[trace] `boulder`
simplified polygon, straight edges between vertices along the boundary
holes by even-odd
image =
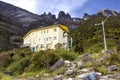
[[[94,72],[89,72],[91,73],[86,73],[79,75],[76,77],[77,79],[88,80],[99,80],[99,76]]]
[[[71,62],[69,60],[65,60],[64,62],[66,67],[70,68],[69,67],[71,66]]]
[[[83,69],[79,71],[83,72],[89,72],[89,70],[85,68],[84,67]]]
[[[77,61],[79,62],[76,62],[78,68],[80,68],[84,66],[83,62]]]
[[[66,70],[65,75],[69,76],[75,73],[76,71],[73,69],[67,69],[67,72]]]
[[[61,73],[60,75],[56,75],[54,79],[55,80],[62,80],[63,76],[64,77]]]
[[[107,53],[112,54],[116,52],[113,50],[105,50],[104,54],[105,53]]]
[[[89,53],[85,53],[82,57],[82,61],[85,62],[91,61],[92,59]]]
[[[55,64],[50,67],[50,71],[54,71],[63,66],[64,66],[64,61],[61,57]]]
[[[13,75],[13,72],[11,71],[5,71],[4,74],[12,76],[10,75]]]
[[[112,71],[118,70],[118,67],[116,65],[112,65],[107,68],[107,69],[109,72]]]
[[[66,78],[68,79],[64,79],[67,80],[74,80],[71,78]]]

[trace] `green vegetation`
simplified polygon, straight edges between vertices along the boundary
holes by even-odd
[[[101,24],[100,26],[95,26],[95,23],[101,23],[101,21],[102,21],[107,17],[105,17],[101,15],[96,15],[98,16],[94,16],[87,20],[88,21],[83,21],[81,25],[78,29],[75,29],[74,32],[73,30],[71,34],[73,38],[73,43],[75,51],[80,53],[81,52],[97,53],[101,50],[104,49],[103,36],[102,28]],[[116,16],[111,16],[105,23],[105,30],[106,34],[107,44],[108,49],[112,49],[114,48],[120,50],[120,19],[119,21],[120,15]]]
[[[56,52],[58,56],[62,57],[64,60],[68,60],[73,61],[78,55],[78,53],[75,53],[75,52],[62,49],[58,49],[54,51]]]
[[[4,71],[12,71],[14,76],[21,75],[19,74],[24,74],[23,76],[35,75],[38,74],[43,75],[45,73],[49,73],[49,67],[53,65],[58,59],[63,58],[64,60],[68,59],[66,60],[74,60],[78,55],[78,54],[73,52],[69,52],[68,50],[59,49],[55,50],[50,50],[35,52],[30,52],[32,51],[28,48],[21,48],[19,49],[15,49],[0,53],[0,70],[3,74]],[[52,73],[53,75],[58,72],[61,72],[62,69],[57,70],[56,72]]]
[[[95,53],[91,54],[92,60],[93,61],[87,62],[84,64],[84,67],[93,67],[95,71],[100,72],[103,74],[107,74],[108,73],[107,68],[107,67],[113,65],[117,65],[120,69],[120,57],[119,59],[120,55],[119,52],[115,52],[117,53],[109,54],[111,53],[106,54],[102,53]]]
[[[6,23],[0,22],[0,29],[4,31],[0,31],[0,43],[1,41],[0,50],[0,80],[12,80],[12,77],[3,74],[4,71],[9,71],[13,72],[13,76],[21,75],[22,76],[27,77],[29,76],[44,75],[44,73],[51,73],[51,75],[54,75],[59,74],[64,72],[64,66],[53,72],[51,72],[49,71],[49,67],[53,65],[56,61],[62,57],[64,60],[68,60],[72,61],[78,57],[80,55],[85,52],[87,52],[91,54],[92,60],[91,62],[86,62],[83,67],[94,67],[94,71],[98,71],[104,74],[107,74],[107,67],[111,65],[118,65],[116,66],[120,67],[120,19],[120,15],[116,16],[112,16],[106,21],[105,25],[105,29],[107,42],[107,46],[109,50],[114,50],[117,52],[113,54],[108,54],[104,55],[102,51],[103,51],[104,47],[103,38],[102,26],[96,26],[93,24],[98,23],[99,23],[105,19],[107,17],[105,17],[101,15],[95,15],[86,21],[82,21],[80,27],[71,32],[71,36],[73,37],[73,47],[70,51],[62,49],[62,45],[57,43],[56,48],[59,48],[55,50],[49,50],[36,52],[32,53],[30,49],[26,48],[17,48],[19,46],[15,44],[11,44],[10,40],[11,36],[15,35],[17,33],[12,31],[15,31],[10,29],[8,29],[12,26]],[[15,39],[17,40],[12,40],[15,41],[19,41],[19,39]],[[16,47],[17,49],[12,49]],[[4,27],[5,25],[6,29]]]

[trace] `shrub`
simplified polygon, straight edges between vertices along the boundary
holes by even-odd
[[[15,74],[19,74],[23,73],[24,70],[27,66],[28,68],[28,66],[30,63],[30,57],[27,57],[23,58],[17,62],[12,63],[6,70],[9,71],[11,71]]]
[[[2,80],[12,80],[14,79],[10,76],[5,76],[0,79]]]
[[[45,50],[47,51],[43,51],[37,52],[33,54],[32,55],[32,63],[31,68],[34,67],[36,67],[36,69],[49,67],[50,66],[54,64],[59,58],[57,54],[56,56],[56,52],[55,54],[53,50]]]
[[[9,55],[8,57],[5,53],[1,53],[3,54],[0,54],[0,67],[5,67],[9,65],[9,58],[10,60]]]
[[[55,51],[59,57],[61,57],[65,60],[70,60],[71,61],[75,59],[78,55],[79,54],[72,52],[67,51],[69,50],[60,49],[56,49]]]

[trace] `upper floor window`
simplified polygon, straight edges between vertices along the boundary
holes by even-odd
[[[44,31],[41,31],[41,35],[43,32]]]
[[[46,33],[45,29],[44,32],[45,33]]]
[[[49,31],[50,30],[47,30],[47,34]]]
[[[56,32],[57,32],[57,31],[56,27],[53,31]]]

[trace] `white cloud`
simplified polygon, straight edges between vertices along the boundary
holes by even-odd
[[[83,6],[88,0],[40,0],[39,5],[39,13],[43,12],[41,13],[46,12],[51,12],[57,15],[60,10],[61,12],[61,10],[69,13],[73,16],[75,16],[74,12],[71,11],[73,11],[77,8],[79,7],[79,8]]]
[[[88,0],[1,0],[9,3],[10,3],[17,6],[25,9],[32,12],[39,14],[41,14],[45,12],[50,12],[57,15],[60,10],[61,12],[61,10],[69,13],[73,16],[75,16],[74,12],[71,12],[77,8],[79,8],[83,6]]]
[[[8,3],[9,3],[22,8],[32,12],[36,12],[36,5],[35,7],[36,3],[36,0],[0,0]]]

